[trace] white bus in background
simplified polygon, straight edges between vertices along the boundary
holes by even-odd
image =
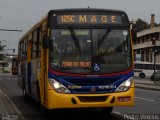
[[[139,61],[135,61],[134,64],[134,76],[141,78],[149,78],[153,75],[154,71],[154,63],[146,62]],[[158,63],[156,63],[156,71],[159,70],[160,70],[160,64]]]

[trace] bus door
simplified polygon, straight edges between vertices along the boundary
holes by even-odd
[[[44,49],[44,47],[41,52],[41,57],[42,55],[41,60],[41,66],[43,66],[41,70],[41,76],[42,82],[41,80],[42,84],[41,83],[42,87],[41,85],[42,90],[41,88],[42,92],[41,90],[42,94],[42,100],[44,105],[46,105],[46,95],[47,85],[48,71],[48,49]],[[43,40],[46,35],[46,32],[43,32],[42,34],[43,38],[42,36]]]
[[[27,44],[28,44],[27,47],[27,58],[26,71],[25,85],[26,87],[27,93],[31,95],[32,94],[31,90],[32,92],[31,87],[31,71],[32,73],[31,66],[31,54],[32,42],[30,39]]]
[[[29,91],[32,97],[36,100],[38,100],[38,99],[40,92],[38,94],[37,91],[39,91],[40,88],[39,83],[41,79],[40,76],[40,68],[41,70],[40,61],[40,29],[38,28],[39,29],[35,29],[32,33],[32,38],[31,59],[30,64],[27,65],[29,65],[28,68],[29,71],[27,72],[29,72],[28,77],[29,77],[28,81],[28,85]]]
[[[41,28],[38,28],[34,30],[32,34],[31,51],[31,58],[29,63],[28,61],[28,88],[30,95],[31,93],[32,98],[33,98],[38,101],[40,100],[42,104],[43,102],[44,104],[45,93],[44,84],[45,86],[44,81],[44,72],[43,67],[44,69],[43,60],[44,60],[46,55],[45,52],[43,55],[43,50],[41,50],[42,33],[41,30],[42,32]]]

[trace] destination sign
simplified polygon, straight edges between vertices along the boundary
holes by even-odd
[[[68,61],[70,62],[65,61],[63,63],[62,61],[62,66],[65,67],[91,67],[91,62],[75,62],[77,61],[73,62]]]
[[[66,14],[68,15],[57,15],[57,23],[60,24],[120,24],[118,25],[122,24],[122,16],[118,15],[89,15],[91,14],[87,15],[80,15],[68,14],[70,15]]]

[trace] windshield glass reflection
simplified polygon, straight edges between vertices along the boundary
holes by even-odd
[[[74,73],[91,74],[91,73],[95,74],[119,72],[126,70],[131,66],[131,58],[130,54],[131,52],[130,47],[130,43],[129,39],[130,39],[128,30],[114,29],[55,29],[51,31],[51,36],[52,36],[50,44],[50,64],[53,69],[61,72]],[[98,71],[94,70],[95,64],[99,67]]]

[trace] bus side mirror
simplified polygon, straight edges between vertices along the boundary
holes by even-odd
[[[44,49],[48,49],[49,47],[49,38],[46,34],[43,38],[43,47]]]
[[[132,36],[132,40],[135,41],[137,40],[137,34],[132,28],[131,32]]]

